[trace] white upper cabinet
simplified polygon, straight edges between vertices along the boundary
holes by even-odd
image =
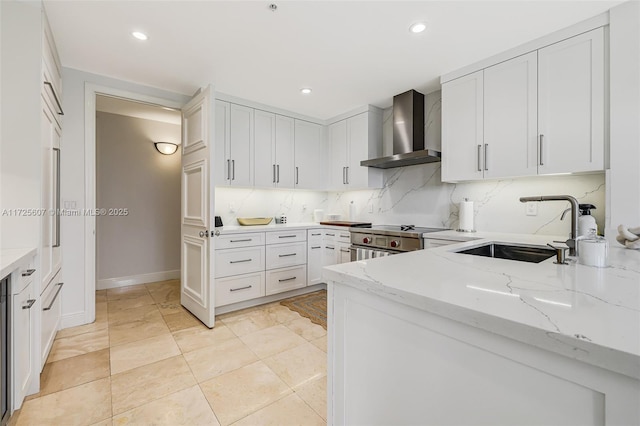
[[[325,188],[326,184],[323,180],[324,161],[323,136],[322,126],[318,124],[296,119],[295,122],[295,173],[294,177],[295,183],[295,188],[320,190]]]
[[[275,122],[276,118],[275,114],[255,109],[255,187],[272,187],[276,185],[276,165],[275,152],[276,148],[275,141],[275,137],[276,127]]]
[[[484,178],[503,178],[517,176],[537,175],[537,109],[536,96],[537,74],[537,56],[535,51],[527,54],[488,68],[484,70],[484,137],[482,150],[484,167],[483,168]]]
[[[595,171],[605,169],[604,158],[605,137],[604,133],[605,73],[604,28],[600,28],[538,50],[539,70],[538,102],[540,153],[539,170],[540,174]]]
[[[347,190],[371,188],[379,188],[383,186],[383,175],[381,170],[360,165],[361,161],[382,156],[382,115],[380,110],[371,108],[370,110],[331,124],[329,128],[330,163],[329,170],[330,174],[329,181],[331,189],[342,190]]]
[[[442,85],[442,181],[471,180],[483,179],[483,71],[478,71]]]
[[[215,184],[220,185],[253,186],[254,158],[253,152],[254,146],[254,109],[227,102],[216,100],[215,127],[215,146],[217,163],[215,169]]]
[[[442,94],[442,181],[467,181],[488,178],[502,178],[549,174],[600,171],[605,169],[605,63],[604,28],[600,27],[478,71],[443,83]]]
[[[275,149],[276,179],[276,185],[280,188],[294,188],[294,161],[295,157],[294,142],[294,120],[293,118],[280,115],[276,115]]]

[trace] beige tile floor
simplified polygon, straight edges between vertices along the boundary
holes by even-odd
[[[41,393],[28,397],[11,422],[18,425],[315,425],[326,424],[326,330],[278,303],[274,303],[219,316],[214,329],[208,329],[179,304],[179,281],[174,280],[96,292],[96,323],[59,331],[41,377]]]

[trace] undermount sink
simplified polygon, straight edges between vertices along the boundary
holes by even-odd
[[[556,251],[545,247],[533,246],[514,245],[495,243],[490,243],[485,245],[457,251],[457,253],[496,258],[534,263],[539,263],[554,256]]]

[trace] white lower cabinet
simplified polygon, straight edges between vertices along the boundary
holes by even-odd
[[[307,274],[306,265],[294,266],[296,267],[283,268],[267,271],[266,284],[266,295],[276,294],[282,292],[304,287],[307,285],[306,276]]]
[[[300,243],[284,244],[268,245],[266,252],[266,269],[274,269],[288,266],[306,264],[307,260],[306,254],[307,250],[307,244],[304,242],[298,242]]]
[[[51,349],[57,332],[59,328],[61,317],[61,300],[60,293],[64,284],[60,282],[61,272],[58,272],[44,290],[41,295],[41,307],[42,311],[41,316],[41,368],[43,367]]]
[[[323,248],[322,229],[311,229],[307,231],[307,238],[308,242],[307,249],[307,285],[315,285],[323,282],[322,277],[323,257]]]
[[[255,273],[239,275],[215,280],[215,303],[216,307],[244,301],[264,296],[265,294],[265,272],[261,271]]]
[[[219,278],[242,274],[258,272],[265,269],[265,246],[252,247],[233,249],[217,250],[215,253],[215,277]]]
[[[13,352],[13,403],[14,409],[20,408],[22,402],[27,394],[31,381],[38,373],[34,374],[33,361],[35,356],[34,339],[34,335],[35,317],[37,306],[35,305],[36,299],[34,292],[32,280],[18,293],[13,295],[13,333],[14,337],[13,341],[14,345]]]

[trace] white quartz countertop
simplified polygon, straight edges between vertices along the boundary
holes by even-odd
[[[4,249],[0,250],[0,279],[2,279],[13,272],[16,268],[26,257],[30,257],[36,254],[36,248],[22,248],[20,249]]]
[[[256,225],[252,226],[232,225],[227,225],[215,228],[215,231],[220,231],[220,234],[229,234],[253,232],[275,231],[286,230],[308,229],[313,228],[322,228],[327,227],[332,228],[336,228],[336,227],[321,225],[319,223],[311,222],[304,222],[302,223],[296,223],[278,224],[272,223],[268,225]],[[348,227],[340,227],[346,230],[351,229]]]
[[[323,276],[326,280],[344,284],[426,311],[601,367],[640,379],[640,252],[612,245],[609,256],[610,266],[606,268],[589,267],[572,262],[568,265],[554,265],[555,256],[538,264],[455,253],[455,251],[492,242],[531,244],[543,246],[559,237],[478,232],[461,236],[476,240],[392,256],[331,266],[323,269]],[[439,233],[441,237],[461,235],[453,230]]]

